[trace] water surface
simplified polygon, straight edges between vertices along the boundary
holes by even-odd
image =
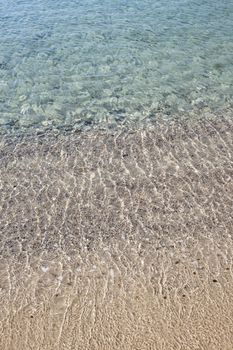
[[[233,0],[140,0],[117,1],[103,0],[0,0],[0,135],[0,170],[0,350],[70,350],[77,349],[100,350],[167,350],[182,349],[233,350],[232,322],[233,306],[233,241],[232,237],[233,159]]]
[[[111,126],[121,123],[130,124],[147,119],[155,119],[158,112],[170,116],[174,113],[184,113],[191,116],[207,111],[214,111],[232,107],[233,83],[233,1],[229,0],[142,0],[117,1],[105,0],[65,0],[24,0],[8,1],[0,0],[0,123],[2,129],[17,129],[71,126],[77,128],[90,127],[94,125]]]

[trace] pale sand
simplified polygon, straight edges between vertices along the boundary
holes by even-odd
[[[2,138],[0,146],[0,230],[1,234],[0,287],[0,350],[59,349],[70,350],[103,349],[226,350],[233,350],[233,232],[232,227],[233,189],[232,179],[233,167],[233,119],[230,115],[223,118],[166,123],[161,121],[156,126],[131,132],[89,132],[76,134],[15,139]]]

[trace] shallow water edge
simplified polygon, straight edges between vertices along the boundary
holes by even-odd
[[[2,136],[0,144],[0,235],[0,307],[1,311],[0,328],[0,349],[141,349],[232,349],[232,290],[233,286],[232,261],[233,244],[232,240],[233,148],[233,120],[230,110],[227,115],[193,120],[158,120],[156,124],[132,130],[93,130],[75,133],[46,133],[12,137]]]

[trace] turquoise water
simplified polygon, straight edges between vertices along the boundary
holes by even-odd
[[[169,116],[179,113],[192,115],[207,111],[215,111],[233,107],[233,0],[227,0],[84,0],[0,0],[0,130],[35,128],[39,129],[69,126],[76,128],[102,126],[113,126],[120,123],[127,124],[155,118],[158,113],[163,113]]]

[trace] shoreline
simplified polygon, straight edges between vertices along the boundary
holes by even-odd
[[[233,179],[233,121],[230,116],[221,118],[187,121],[158,122],[155,126],[132,131],[91,131],[77,134],[9,139],[3,138],[0,143],[1,228],[0,291],[0,330],[1,334],[0,347],[5,350],[22,349],[133,349],[176,349],[231,350],[233,345],[232,324],[233,306],[233,268],[232,263],[233,241],[232,209]]]

